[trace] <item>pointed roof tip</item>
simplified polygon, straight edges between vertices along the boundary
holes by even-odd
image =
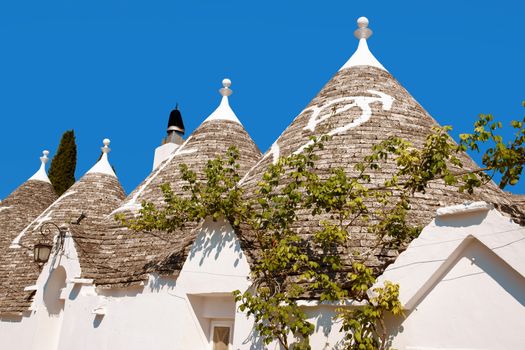
[[[242,125],[238,118],[230,107],[228,97],[234,92],[230,88],[231,84],[231,80],[225,77],[222,81],[223,88],[219,89],[222,99],[220,104],[214,112],[206,118],[204,122],[216,120],[225,120],[234,122],[238,123]]]
[[[356,66],[370,66],[378,68],[387,71],[383,66],[374,56],[370,51],[367,44],[367,39],[372,36],[373,32],[368,26],[369,22],[366,17],[361,17],[357,19],[358,30],[357,28],[354,32],[354,36],[359,40],[359,43],[357,49],[347,62],[338,70],[340,71],[344,69]]]
[[[108,154],[111,150],[109,147],[110,141],[107,137],[103,141],[104,146],[101,147],[102,155],[98,161],[91,169],[86,172],[86,174],[94,173],[98,173],[105,174],[115,177],[117,177],[108,159]]]
[[[49,152],[48,150],[45,150],[41,153],[43,154],[40,158],[41,164],[39,170],[30,178],[27,180],[33,180],[47,182],[47,183],[51,183],[47,175],[45,167],[46,167],[46,164],[49,160],[48,156]]]

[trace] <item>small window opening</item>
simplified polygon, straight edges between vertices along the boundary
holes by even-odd
[[[233,324],[231,322],[221,321],[212,321],[211,326],[211,334],[210,338],[211,340],[212,350],[230,350],[232,343],[232,328]]]

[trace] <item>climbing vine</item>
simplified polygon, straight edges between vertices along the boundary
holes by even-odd
[[[379,350],[389,349],[388,330],[384,322],[385,315],[402,315],[402,306],[399,301],[399,286],[390,282],[378,285],[375,271],[366,264],[377,248],[402,249],[420,233],[421,228],[410,224],[409,216],[413,195],[426,192],[430,183],[438,181],[470,193],[499,173],[501,177],[500,187],[518,182],[525,160],[525,133],[522,122],[511,122],[516,131],[514,140],[506,144],[495,132],[502,126],[489,115],[482,115],[475,125],[474,133],[461,135],[459,144],[454,143],[448,134],[450,127],[434,128],[421,146],[395,136],[375,145],[351,173],[339,168],[320,169],[317,154],[331,137],[312,138],[311,144],[300,153],[281,158],[267,168],[254,190],[248,192],[240,185],[239,152],[232,146],[225,155],[207,162],[201,177],[186,165],[181,165],[184,195],[176,195],[168,184],[162,186],[164,205],[159,207],[145,201],[136,219],[117,218],[125,225],[137,231],[160,230],[170,232],[180,230],[188,223],[202,222],[207,217],[228,221],[252,258],[252,287],[245,291],[234,291],[240,310],[255,319],[255,329],[265,344],[277,341],[283,349],[310,349],[309,340],[315,328],[308,319],[299,301],[309,299],[339,305],[336,316],[341,322],[345,349]],[[469,150],[478,151],[482,143],[487,144],[482,168],[469,170],[462,167],[461,154]],[[366,227],[365,233],[376,240],[374,246],[349,252],[344,249],[350,240],[363,233],[352,231],[356,227]],[[397,170],[388,178],[380,182],[372,180],[385,164],[395,164]],[[297,225],[305,218],[319,224],[303,230]],[[357,309],[344,307],[348,300],[358,303]]]

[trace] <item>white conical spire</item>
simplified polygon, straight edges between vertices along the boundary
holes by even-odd
[[[108,153],[109,153],[111,149],[109,148],[110,140],[106,138],[103,141],[104,146],[102,147],[101,148],[103,154],[102,155],[100,159],[86,174],[93,173],[100,173],[110,175],[116,177],[116,175],[113,170],[113,169],[108,160]]]
[[[41,153],[43,153],[42,157],[40,157],[41,165],[39,169],[29,180],[36,180],[51,183],[47,175],[46,170],[46,164],[49,160],[48,156],[49,152],[48,150],[45,150]]]
[[[230,79],[225,78],[222,82],[223,87],[219,91],[222,96],[223,96],[220,104],[218,107],[205,121],[220,120],[226,120],[236,122],[241,124],[239,120],[229,105],[228,97],[234,92],[229,88],[231,85]]]
[[[371,66],[386,70],[381,64],[373,55],[370,51],[367,44],[367,39],[373,34],[372,30],[368,28],[369,20],[365,17],[360,17],[357,21],[358,27],[357,31],[355,29],[354,35],[359,41],[358,47],[354,54],[351,57],[340,69],[341,70],[351,67],[358,66]]]

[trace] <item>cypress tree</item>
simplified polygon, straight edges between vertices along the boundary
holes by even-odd
[[[77,156],[77,147],[75,141],[74,130],[68,130],[62,135],[58,149],[51,163],[48,176],[52,184],[57,195],[61,195],[70,187],[75,183],[75,179],[74,175],[76,166]]]

